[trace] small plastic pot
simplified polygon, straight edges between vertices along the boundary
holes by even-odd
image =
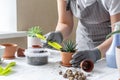
[[[90,60],[83,60],[80,64],[80,66],[82,69],[83,70],[86,72],[91,72],[92,71],[94,67],[94,63]]]
[[[43,65],[48,63],[48,60],[49,52],[42,48],[37,48],[39,49],[33,48],[35,49],[29,49],[25,50],[25,54],[26,58],[28,64],[35,65]]]

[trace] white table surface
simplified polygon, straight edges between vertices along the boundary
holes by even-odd
[[[49,58],[48,64],[40,66],[35,66],[27,64],[26,59],[25,57],[21,58],[22,57],[17,57],[14,59],[10,60],[6,60],[0,65],[4,66],[10,62],[15,61],[16,63],[16,67],[15,65],[12,69],[11,75],[10,73],[8,76],[0,76],[0,80],[67,80],[69,79],[65,79],[61,76],[63,75],[59,75],[59,71],[62,70],[63,72],[67,69],[69,68],[67,67],[65,67],[61,66],[59,62],[61,61],[61,59],[59,53],[55,54],[52,54]],[[100,61],[98,61],[97,64],[96,62],[94,66],[95,66],[93,71],[90,73],[89,73],[89,76],[87,78],[87,80],[118,80],[118,70],[116,69],[107,67],[105,59]],[[80,70],[81,72],[81,69],[77,69],[70,67],[69,67],[70,69],[75,70]],[[88,74],[88,73],[85,73],[87,76]]]

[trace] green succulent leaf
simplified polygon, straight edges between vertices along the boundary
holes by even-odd
[[[68,41],[63,42],[63,46],[61,51],[68,52],[75,52],[76,50],[76,44],[72,41],[70,40],[66,40]]]
[[[42,29],[38,26],[33,26],[35,27],[31,27],[28,31],[27,34],[28,32],[28,36],[32,37],[36,37],[36,34],[43,34]]]
[[[118,30],[113,32],[112,32],[106,36],[106,40],[107,39],[113,35],[119,33],[120,33],[120,30]]]

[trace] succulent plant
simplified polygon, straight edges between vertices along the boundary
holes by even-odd
[[[29,37],[36,37],[36,34],[43,34],[42,29],[38,26],[33,26],[35,27],[31,27],[30,30],[29,28],[27,33]]]
[[[63,46],[61,50],[61,51],[66,52],[75,52],[76,50],[76,45],[73,41],[69,40],[63,42]]]

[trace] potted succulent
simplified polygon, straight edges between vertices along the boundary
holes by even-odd
[[[72,59],[72,55],[76,52],[76,45],[73,41],[69,40],[63,42],[63,46],[61,50],[61,54],[60,52],[62,60],[61,64],[64,66],[69,67],[71,66],[70,61]]]
[[[76,43],[72,42],[74,41],[68,40],[64,42],[63,41],[63,46],[62,47],[60,55],[61,53],[62,62],[61,60],[61,65],[68,67],[71,67],[70,60],[72,59],[72,55],[77,51],[76,48]],[[80,63],[80,67],[85,71],[87,72],[91,72],[93,70],[94,66],[93,62],[90,60],[86,60],[88,59],[84,60]]]
[[[36,34],[43,34],[42,29],[38,26],[34,26],[30,28],[29,28],[27,33],[28,37],[27,39],[28,41],[28,48],[33,47],[41,47],[41,40],[36,37]]]

